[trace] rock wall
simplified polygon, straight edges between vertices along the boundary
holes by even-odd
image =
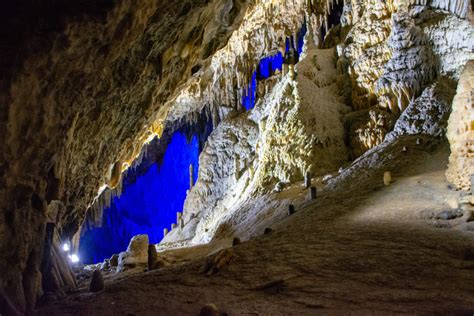
[[[210,56],[226,42],[232,31],[240,23],[247,4],[239,1],[215,1],[152,2],[148,1],[119,1],[99,17],[79,18],[81,7],[58,27],[27,39],[39,47],[27,56],[21,66],[12,70],[11,79],[0,93],[2,104],[0,131],[3,136],[0,146],[0,253],[1,287],[19,309],[32,308],[39,289],[29,272],[38,270],[45,233],[45,211],[51,200],[60,200],[66,206],[56,226],[64,236],[71,236],[78,228],[88,207],[104,184],[115,185],[119,182],[120,174],[139,154],[144,142],[161,132],[160,118],[164,116],[166,102],[192,74],[192,69]]]

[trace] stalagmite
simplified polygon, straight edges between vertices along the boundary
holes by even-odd
[[[194,174],[193,170],[193,166],[191,163],[189,166],[189,188],[192,189],[194,185],[194,178],[193,174]]]
[[[264,235],[268,235],[272,233],[274,230],[272,229],[267,227],[266,229],[265,227],[264,234]]]
[[[316,187],[311,187],[309,193],[310,200],[312,200],[316,199],[317,195],[317,191]]]
[[[236,246],[241,244],[241,240],[237,237],[234,237],[232,242],[232,246]]]
[[[102,274],[100,271],[101,270],[94,270],[92,276],[91,283],[90,281],[89,291],[92,292],[96,292],[101,291],[104,287],[104,282]]]
[[[179,223],[182,218],[182,212],[177,212],[176,221],[176,223]]]
[[[383,181],[385,186],[389,186],[390,185],[392,180],[391,173],[390,171],[385,171],[383,177]]]
[[[309,171],[308,170],[305,174],[304,182],[304,186],[306,189],[310,188],[312,180],[311,172]]]
[[[295,206],[293,204],[289,204],[288,207],[288,215],[291,215],[295,213]]]

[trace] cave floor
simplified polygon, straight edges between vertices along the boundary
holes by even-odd
[[[195,252],[194,259],[158,270],[138,274],[106,283],[106,289],[96,294],[79,291],[59,301],[50,302],[39,309],[39,315],[110,315],[114,314],[139,315],[197,315],[204,304],[213,303],[229,315],[275,315],[354,314],[396,314],[400,313],[421,314],[472,314],[474,310],[474,227],[462,218],[448,221],[436,219],[436,215],[447,208],[459,194],[448,188],[444,175],[448,154],[447,146],[443,144],[435,146],[430,139],[417,146],[413,137],[375,152],[367,160],[384,160],[377,164],[359,162],[347,177],[342,175],[334,187],[322,190],[315,202],[299,205],[297,213],[272,225],[273,233],[259,236],[232,248],[236,258],[211,277],[200,272],[206,259],[198,256],[203,247],[182,250],[188,254]],[[384,170],[391,170],[394,181],[388,188],[383,185],[382,177]],[[280,194],[301,193],[301,189],[290,189]],[[407,154],[400,151],[403,145],[409,146]]]

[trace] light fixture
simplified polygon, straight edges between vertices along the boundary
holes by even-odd
[[[65,243],[64,243],[62,247],[63,251],[68,252],[70,249],[69,243],[67,242]]]
[[[69,255],[69,258],[72,263],[76,263],[79,262],[79,257],[75,254],[71,254],[73,255]]]

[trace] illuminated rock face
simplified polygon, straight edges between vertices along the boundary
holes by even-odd
[[[474,172],[474,102],[473,98],[474,84],[474,61],[470,61],[466,65],[460,78],[456,94],[453,101],[452,109],[452,113],[449,119],[448,130],[448,137],[451,147],[451,155],[449,159],[449,167],[447,171],[447,179],[458,188],[464,190],[472,190],[472,184]]]
[[[403,5],[399,1],[357,0],[344,2],[340,27],[329,30],[334,3],[330,1],[187,1],[155,2],[130,0],[109,6],[101,16],[68,21],[55,33],[32,41],[42,49],[33,48],[10,82],[2,83],[0,102],[8,107],[0,116],[0,131],[4,138],[0,145],[0,206],[3,218],[0,222],[2,287],[20,309],[32,307],[39,292],[36,275],[43,245],[47,206],[53,201],[61,201],[65,207],[58,215],[56,227],[66,237],[71,238],[100,199],[96,199],[99,189],[105,185],[119,190],[124,179],[122,174],[142,152],[144,143],[164,134],[167,126],[194,119],[204,110],[208,111],[216,127],[200,158],[199,178],[184,206],[186,225],[171,233],[165,241],[186,240],[198,243],[212,239],[222,218],[230,208],[236,211],[244,198],[267,193],[275,184],[301,179],[308,170],[316,174],[336,169],[350,157],[357,157],[384,141],[400,111],[404,109],[391,135],[424,132],[431,134],[443,126],[452,93],[443,90],[449,81],[457,81],[465,62],[472,58],[472,27],[466,19],[469,1],[412,1]],[[280,58],[286,58],[288,37],[301,48],[298,33],[307,22],[307,51],[296,66],[281,64],[281,71],[265,80],[267,69],[257,69],[262,61],[274,55],[271,68],[280,69]],[[463,142],[464,132],[456,132],[449,138],[456,149]],[[452,168],[470,157],[463,151],[453,158]],[[309,43],[328,46],[338,44],[337,50],[317,51]],[[453,171],[454,179],[466,179]],[[455,123],[450,123],[450,130],[458,130]],[[254,81],[253,91],[245,91]]]
[[[126,248],[131,238],[138,234],[147,234],[151,243],[157,243],[162,240],[164,228],[171,229],[171,223],[177,223],[176,216],[177,212],[181,212],[190,182],[188,166],[192,165],[194,170],[193,179],[197,180],[198,160],[200,152],[200,146],[198,137],[194,136],[188,141],[183,133],[177,131],[173,136],[167,147],[161,162],[154,163],[145,173],[130,180],[124,179],[123,189],[120,195],[113,198],[109,207],[103,210],[102,215],[97,226],[94,225],[94,221],[90,221],[89,227],[84,226],[81,231],[81,237],[79,245],[79,255],[84,263],[97,263]],[[127,173],[134,173],[133,169]]]

